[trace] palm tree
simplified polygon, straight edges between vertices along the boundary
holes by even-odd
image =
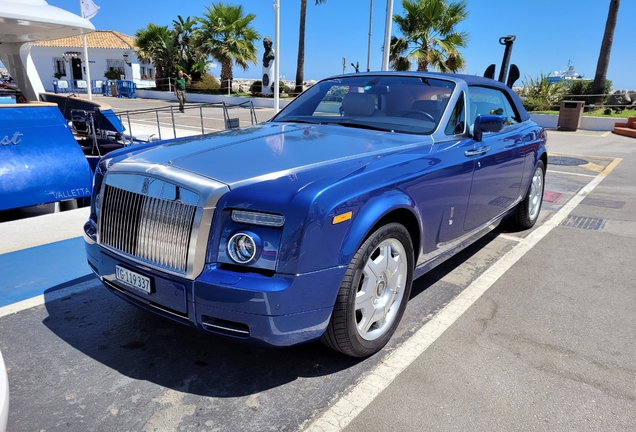
[[[595,104],[599,102],[603,99],[606,89],[606,77],[610,58],[610,54],[613,42],[614,31],[617,23],[617,16],[620,3],[620,0],[610,0],[610,5],[603,38],[594,79],[591,91],[592,95],[599,95],[591,97]]]
[[[242,6],[234,6],[220,2],[216,4],[213,3],[210,7],[206,6],[207,12],[203,14],[203,18],[197,18],[201,26],[198,32],[198,44],[206,55],[210,55],[222,64],[221,75],[221,89],[227,89],[231,84],[233,77],[232,67],[235,63],[247,71],[249,62],[258,64],[255,41],[260,39],[260,35],[250,24],[256,16],[252,14],[244,15]]]
[[[468,16],[465,0],[449,3],[445,0],[401,0],[406,16],[394,15],[393,19],[403,36],[399,38],[394,36],[391,38],[390,57],[391,68],[395,70],[409,70],[413,62],[417,62],[417,71],[428,71],[429,67],[442,72],[455,72],[463,69],[465,64],[463,56],[459,53],[458,48],[464,48],[467,44],[468,36],[467,32],[456,32],[456,25]]]
[[[305,47],[304,43],[305,39],[305,28],[306,12],[307,0],[301,0],[300,17],[299,40],[296,77],[295,88],[295,93],[299,94],[303,91],[304,71],[304,63]],[[328,0],[315,0],[315,6],[326,2]]]
[[[165,80],[174,68],[177,61],[177,47],[172,33],[167,26],[161,26],[150,23],[144,28],[140,29],[135,32],[137,52],[136,53],[139,59],[144,62],[152,61],[155,67],[156,72],[155,79],[157,87],[162,88],[168,86]]]
[[[185,71],[192,76],[192,80],[196,81],[200,80],[201,76],[206,73],[209,62],[206,55],[197,43],[197,20],[188,16],[185,20],[182,16],[178,15],[177,20],[173,20],[173,35],[178,53],[177,67]]]

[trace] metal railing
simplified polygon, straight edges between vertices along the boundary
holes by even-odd
[[[157,108],[117,111],[115,113],[127,130],[123,138],[126,145],[136,142],[144,142],[167,139],[170,134],[174,138],[186,136],[200,135],[208,133],[253,125],[258,122],[252,100],[236,104],[228,104],[224,102],[195,104],[189,102],[184,108],[184,112],[176,114],[174,104]]]

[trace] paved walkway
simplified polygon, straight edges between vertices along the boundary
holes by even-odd
[[[347,425],[333,420],[348,418],[347,410],[360,404],[355,395],[343,396],[340,401],[350,398],[350,404],[343,404],[344,412],[327,411],[319,420],[328,420],[315,430],[375,431],[452,430],[462,431],[593,430],[636,431],[636,313],[636,190],[634,179],[636,168],[636,141],[616,136],[586,132],[562,133],[550,131],[550,154],[576,155],[581,158],[606,157],[614,161],[596,177],[596,185],[578,191],[579,203],[566,208],[558,223],[494,281],[479,298],[373,400],[355,409],[356,415]],[[549,184],[564,171],[562,166],[550,166]],[[562,188],[559,192],[567,192],[566,180],[557,179]],[[585,219],[595,222],[590,224],[574,223]]]
[[[166,139],[214,132],[225,130],[225,119],[223,110],[221,106],[210,106],[209,104],[191,103],[186,104],[184,113],[178,112],[178,102],[172,101],[134,98],[136,99],[121,98],[97,95],[93,95],[93,101],[109,104],[119,116],[128,134],[138,137],[150,137]],[[228,107],[227,115],[231,118],[238,119],[239,124],[242,128],[251,124],[250,109],[244,107]],[[273,116],[275,110],[266,108],[254,108],[257,122],[265,121]],[[79,95],[83,98],[87,98],[87,95]]]

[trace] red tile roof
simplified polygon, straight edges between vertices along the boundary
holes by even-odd
[[[123,49],[134,50],[135,41],[134,37],[112,30],[99,30],[86,35],[88,48]],[[73,36],[67,38],[38,42],[33,46],[44,47],[83,48],[83,43],[82,36]]]

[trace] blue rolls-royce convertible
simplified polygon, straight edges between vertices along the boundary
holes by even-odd
[[[496,227],[507,216],[521,229],[533,227],[540,213],[547,160],[545,131],[530,119],[516,94],[501,83],[476,76],[410,72],[343,75],[318,82],[269,121],[247,128],[123,149],[102,158],[95,173],[90,220],[84,226],[88,263],[107,288],[131,303],[165,317],[209,332],[271,346],[285,346],[318,339],[332,348],[352,356],[367,356],[380,350],[395,332],[407,304],[413,280]]]

